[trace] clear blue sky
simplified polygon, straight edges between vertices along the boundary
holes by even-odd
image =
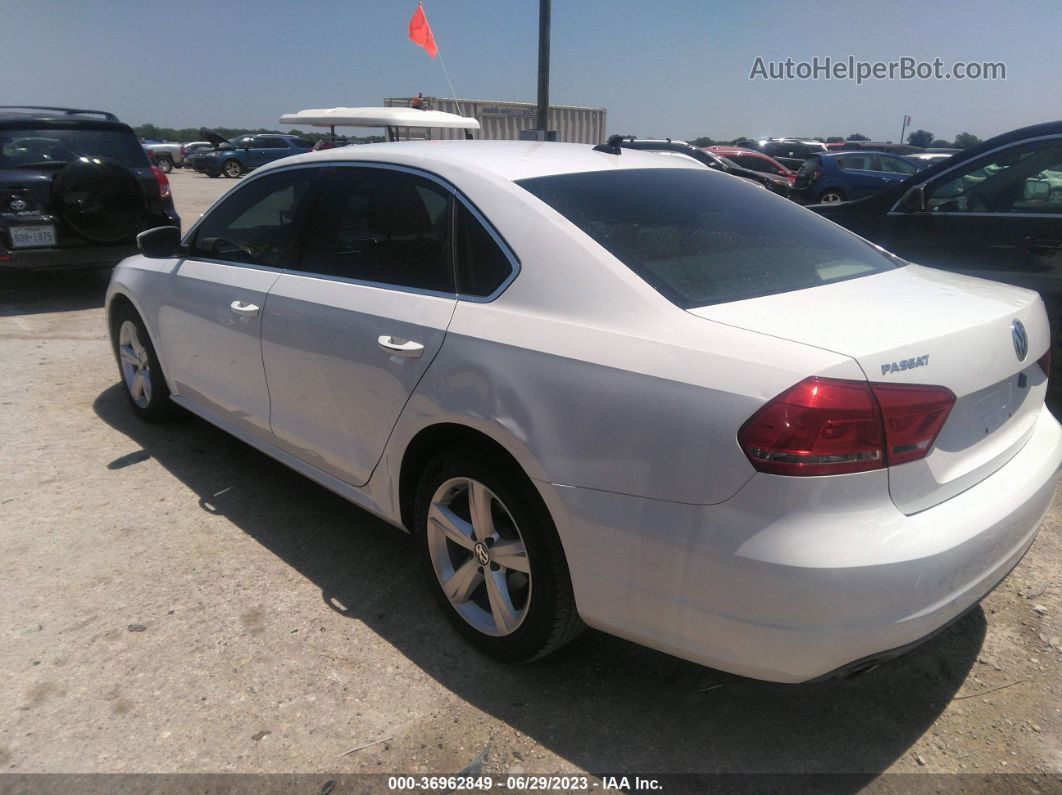
[[[897,140],[903,113],[912,114],[913,125],[949,139],[964,130],[985,137],[1031,123],[1062,118],[1062,3],[1057,0],[870,2],[819,1],[722,3],[705,0],[553,0],[551,101],[607,107],[609,132],[727,139],[741,135],[845,135],[859,130],[872,138]],[[407,22],[417,4],[411,0],[184,0],[0,0],[0,69],[3,103],[85,105],[115,111],[124,121],[169,126],[276,127],[279,114],[312,107],[379,105],[386,96],[449,94],[440,64],[407,40]],[[460,98],[535,100],[538,0],[425,0],[426,11]],[[836,80],[768,82],[747,79],[755,58],[808,60],[813,56],[890,61],[906,54],[922,60],[1005,61],[1006,81],[891,81],[857,85]]]

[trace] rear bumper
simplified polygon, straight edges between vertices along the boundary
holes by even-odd
[[[112,267],[125,258],[138,252],[136,241],[117,245],[97,246],[92,245],[49,248],[16,249],[5,253],[11,259],[0,259],[0,270],[43,269],[67,269]]]
[[[584,489],[538,483],[557,523],[568,559],[580,614],[589,625],[686,659],[742,675],[782,682],[805,682],[839,670],[856,661],[897,654],[940,629],[977,604],[1018,563],[1031,544],[1054,495],[1062,462],[1062,428],[1044,407],[1026,446],[1001,469],[961,494],[915,515],[903,515],[889,499],[886,471],[827,478],[788,478],[757,474],[730,500],[714,506],[684,505]]]

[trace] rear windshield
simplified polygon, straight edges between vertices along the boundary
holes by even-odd
[[[806,176],[821,166],[821,160],[818,156],[813,156],[804,161],[797,173],[798,176]]]
[[[893,269],[903,263],[825,219],[750,182],[702,169],[634,169],[558,175],[521,180],[518,184],[552,207],[679,307],[690,308],[807,288]]]
[[[135,137],[129,133],[117,130],[81,129],[22,129],[0,130],[0,168],[19,168],[42,167],[54,164],[59,166],[82,157],[95,157],[113,160],[129,167],[145,167],[149,165],[145,153]]]

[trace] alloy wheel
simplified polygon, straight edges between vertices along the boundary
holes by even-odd
[[[119,333],[119,355],[124,383],[135,404],[141,408],[146,408],[151,400],[151,382],[150,361],[147,350],[139,338],[139,332],[135,323],[127,320],[122,323]]]
[[[487,635],[506,636],[516,631],[526,617],[532,596],[531,570],[526,546],[514,519],[497,495],[477,480],[465,477],[449,479],[439,486],[432,498],[427,515],[427,543],[433,568],[444,593],[454,610],[475,629]]]

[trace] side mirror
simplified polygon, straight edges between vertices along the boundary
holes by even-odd
[[[909,189],[900,200],[899,206],[902,211],[909,213],[918,213],[925,212],[926,208],[925,188],[925,184],[920,184]]]
[[[138,248],[143,256],[150,258],[164,259],[174,257],[179,248],[181,235],[178,227],[172,226],[163,226],[154,228],[140,233],[137,237]]]

